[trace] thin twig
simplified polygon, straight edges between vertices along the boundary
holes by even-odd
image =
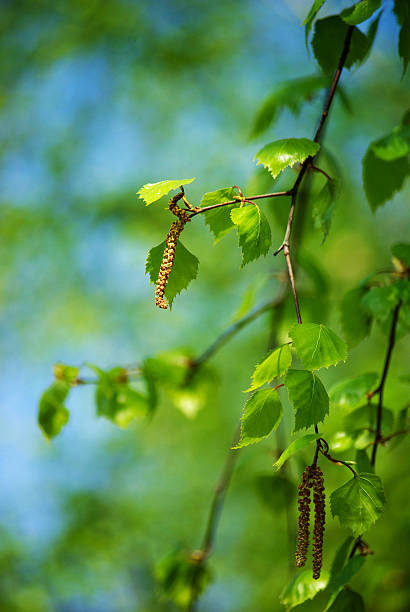
[[[244,198],[239,197],[233,200],[220,203],[204,207],[195,207],[194,210],[190,216],[191,218],[197,215],[205,212],[211,210],[223,207],[228,205],[232,205],[242,201],[242,200],[247,202],[251,200],[265,199],[269,198],[278,197],[288,196],[292,195],[292,191],[284,191],[280,192],[275,192],[266,194],[262,194],[251,196]]]

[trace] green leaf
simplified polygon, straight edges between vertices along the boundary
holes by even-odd
[[[197,278],[199,261],[193,254],[188,251],[179,240],[175,250],[175,256],[172,270],[169,277],[165,291],[165,295],[168,300],[171,309],[175,298],[182,290],[187,288],[190,282]],[[165,241],[160,244],[149,251],[146,262],[145,273],[149,275],[151,283],[156,283],[163,256],[163,254],[166,242]]]
[[[382,323],[386,322],[401,298],[399,287],[394,284],[386,286],[378,287],[373,287],[366,293],[362,299],[362,304],[365,310],[372,316]]]
[[[401,410],[397,415],[394,427],[395,432],[401,431],[405,432],[396,436],[389,441],[389,449],[393,449],[397,447],[406,437],[409,433],[407,430],[409,426],[408,415],[409,407],[407,406]]]
[[[288,389],[290,399],[296,412],[295,417],[295,426],[294,431],[312,426],[323,421],[325,417],[329,412],[329,398],[323,385],[317,375],[312,372],[304,370],[291,370],[288,371],[286,378],[286,385]]]
[[[378,373],[366,373],[361,375],[344,380],[334,385],[330,391],[329,395],[331,403],[336,407],[345,411],[349,411],[360,405],[366,398],[366,394],[376,388],[378,380]]]
[[[332,604],[330,608],[328,608],[329,612],[365,612],[365,607],[364,602],[362,597],[359,593],[355,592],[350,589],[346,589],[341,590],[337,597]]]
[[[349,582],[355,574],[359,572],[365,562],[365,556],[357,555],[350,559],[339,573],[331,578],[327,589],[330,591],[330,597],[327,605],[324,611],[325,612],[330,609],[330,608],[345,584]]]
[[[327,17],[316,22],[312,45],[315,57],[324,73],[329,74],[335,71],[339,62],[342,52],[347,32],[350,26],[346,23],[337,15]],[[354,27],[349,51],[345,63],[345,67],[350,69],[355,64],[364,60],[369,52],[370,48],[375,32],[369,32],[369,38],[357,28]]]
[[[338,548],[332,563],[330,572],[331,580],[337,576],[343,568],[348,558],[354,540],[353,536],[349,535]]]
[[[278,513],[283,512],[285,508],[289,506],[294,502],[297,493],[297,489],[294,483],[285,476],[277,474],[262,474],[254,478],[258,493],[261,499],[271,511]]]
[[[53,372],[56,379],[64,381],[71,385],[75,383],[79,373],[79,367],[66,365],[62,363],[56,363],[53,367]]]
[[[257,205],[250,204],[239,208],[234,208],[231,212],[231,218],[236,227],[238,234],[239,242],[242,252],[242,267],[249,262],[258,258],[262,255],[266,256],[271,246],[271,232],[269,224],[265,216]]]
[[[356,451],[355,460],[358,472],[374,473],[374,468],[371,463],[367,453],[366,449],[359,449]]]
[[[394,245],[391,249],[392,255],[394,257],[405,265],[405,267],[410,268],[410,244],[403,243],[399,243]]]
[[[393,161],[407,156],[410,151],[410,126],[403,126],[401,125],[394,128],[391,133],[371,143],[370,147],[374,154],[380,159],[387,162]]]
[[[315,227],[319,228],[323,231],[322,245],[325,241],[330,229],[337,191],[337,184],[335,180],[326,180],[325,184],[314,200],[314,205],[312,211]]]
[[[312,75],[290,80],[278,85],[276,89],[262,104],[255,117],[251,133],[251,138],[255,138],[267,130],[271,124],[275,121],[279,113],[286,108],[296,115],[299,113],[304,102],[312,100],[318,92],[328,85],[328,80],[321,75]]]
[[[198,413],[211,399],[215,398],[215,392],[218,380],[218,376],[213,368],[205,364],[195,374],[188,382],[183,382],[179,387],[175,387],[167,393],[175,407],[183,413],[188,418],[192,419],[196,417]]]
[[[239,443],[233,448],[240,448],[260,441],[270,435],[278,426],[282,417],[282,405],[277,393],[274,389],[262,389],[254,393],[248,400],[245,405],[244,411],[241,420],[241,434]]]
[[[358,2],[350,7],[345,9],[340,13],[341,17],[347,24],[352,25],[357,25],[365,21],[370,18],[373,14],[381,5],[381,0],[362,0]]]
[[[345,418],[345,428],[349,431],[353,431],[366,430],[367,433],[369,428],[376,430],[378,407],[373,404],[365,404],[356,409],[352,412],[348,413]],[[392,430],[394,418],[392,411],[386,408],[383,408],[382,415],[383,429],[384,433],[388,433]],[[370,433],[370,440],[374,440],[374,434]]]
[[[308,14],[302,24],[305,26],[305,39],[307,44],[309,34],[310,30],[318,12],[325,2],[327,0],[314,0],[314,1]]]
[[[284,375],[290,367],[292,360],[291,352],[289,344],[285,344],[274,350],[259,364],[257,366],[252,377],[252,384],[247,391],[251,391],[260,387],[266,383],[270,383],[273,379]]]
[[[394,9],[393,9],[400,27],[398,46],[398,52],[400,57],[403,61],[403,68],[402,79],[406,72],[408,64],[410,60],[410,8],[408,0],[394,0]]]
[[[190,604],[193,595],[200,595],[205,589],[211,581],[211,575],[207,565],[203,563],[199,565],[196,560],[188,555],[183,551],[177,551],[168,555],[164,558],[156,565],[154,570],[155,578],[160,587],[162,596],[172,601],[177,605],[184,609]]]
[[[256,154],[255,159],[258,163],[269,169],[274,179],[286,168],[294,166],[297,163],[301,163],[309,157],[314,157],[320,149],[320,145],[306,138],[290,138],[275,141],[266,145]]]
[[[362,298],[368,292],[368,287],[363,284],[345,293],[343,297],[341,305],[341,322],[345,338],[350,348],[354,347],[362,340],[369,335],[371,329],[372,317],[365,310],[362,305]]]
[[[102,372],[96,387],[95,398],[98,416],[102,416],[110,420],[119,427],[126,427],[134,419],[138,416],[145,416],[148,412],[148,405],[147,398],[143,395],[129,386],[127,379],[127,374],[125,369],[116,367],[106,372]]]
[[[310,444],[321,436],[321,434],[306,434],[301,437],[293,441],[282,453],[277,461],[275,462],[274,467],[278,471],[283,465],[290,457]]]
[[[39,405],[38,422],[46,438],[50,439],[58,435],[63,426],[68,422],[69,417],[69,413],[64,404],[71,387],[70,383],[64,380],[56,380],[52,385],[48,387],[41,397]]]
[[[381,482],[379,477],[370,473],[359,473],[357,477],[354,477],[332,493],[330,497],[331,510],[333,517],[338,516],[341,525],[349,528],[355,536],[363,534],[371,525],[375,523],[383,511],[385,500],[384,494]]]
[[[345,361],[347,356],[347,351],[345,343],[331,330],[324,324],[306,323],[304,324],[295,324],[291,329],[289,334],[292,339],[294,347],[304,366],[308,369],[314,370],[335,365],[341,361]]]
[[[192,178],[190,179],[186,179],[170,180],[160,181],[155,183],[151,183],[147,184],[140,188],[137,194],[139,198],[144,200],[147,206],[152,203],[158,200],[162,197],[166,195],[172,190],[179,189],[181,185],[191,184],[196,178]]]
[[[330,575],[326,571],[322,571],[320,579],[317,580],[313,579],[311,570],[306,569],[298,572],[290,582],[285,586],[280,595],[280,602],[287,607],[287,611],[301,604],[309,599],[313,599],[319,591],[323,590],[326,586]]]
[[[230,213],[232,209],[239,205],[239,201],[238,204],[234,204],[208,211],[204,213],[205,222],[209,227],[210,231],[214,234],[216,244],[218,241],[233,229],[234,225],[231,219]],[[201,204],[202,207],[208,206],[234,200],[238,193],[233,187],[220,189],[212,192],[205,193],[202,199]]]
[[[373,212],[380,206],[392,198],[397,191],[401,190],[410,171],[410,165],[407,157],[403,157],[390,161],[385,161],[376,155],[371,144],[363,158],[362,167],[363,182],[366,195],[370,206]]]

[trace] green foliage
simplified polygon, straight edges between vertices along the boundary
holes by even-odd
[[[310,30],[318,12],[325,2],[327,0],[314,0],[314,1],[308,14],[302,24],[305,26],[305,39],[307,44],[309,34]]]
[[[365,21],[371,17],[376,10],[380,8],[381,4],[381,0],[362,0],[348,8],[342,11],[340,15],[344,22],[350,25],[357,25]]]
[[[314,370],[335,365],[341,361],[345,361],[347,356],[347,351],[345,343],[331,330],[323,324],[306,323],[304,324],[295,324],[291,329],[289,334],[292,339],[294,347],[303,364],[307,369]]]
[[[400,27],[398,47],[398,52],[403,62],[403,77],[405,75],[410,58],[410,8],[407,0],[394,0],[394,12]]]
[[[56,363],[53,367],[53,373],[56,379],[67,382],[71,385],[75,383],[79,373],[79,367],[66,365],[61,363]]]
[[[289,138],[272,142],[266,145],[256,154],[255,159],[258,163],[269,169],[274,179],[286,168],[294,166],[295,164],[304,162],[309,157],[314,157],[320,149],[320,145],[306,138]]]
[[[363,599],[359,593],[355,592],[350,589],[344,588],[339,593],[329,609],[328,608],[329,612],[365,612],[365,608]]]
[[[315,197],[312,212],[315,226],[323,231],[322,245],[324,243],[330,230],[331,223],[337,195],[337,182],[334,180],[326,180],[326,182],[319,193]]]
[[[398,303],[400,299],[403,299],[403,288],[407,289],[407,286],[397,282],[390,285],[376,287],[372,287],[364,296],[362,299],[362,305],[369,314],[381,323],[385,323],[389,318],[392,312]]]
[[[384,509],[385,499],[382,484],[379,477],[370,473],[359,473],[331,494],[330,501],[332,515],[339,518],[341,525],[350,529],[355,536],[363,534],[380,516]]]
[[[68,422],[69,417],[69,413],[64,404],[70,390],[71,384],[65,380],[57,380],[50,385],[42,395],[39,404],[38,423],[46,438],[50,439],[58,435],[63,426]]]
[[[196,278],[198,273],[199,260],[185,248],[179,240],[176,246],[173,267],[166,286],[165,293],[171,309],[175,298],[182,290],[187,288],[190,282]],[[165,241],[150,250],[147,257],[145,271],[149,276],[151,283],[155,284],[157,280],[166,242]]]
[[[340,572],[343,568],[349,556],[354,539],[350,534],[342,543],[338,548],[333,559],[330,572],[330,581],[332,581]]]
[[[343,297],[341,304],[341,322],[345,338],[350,348],[354,347],[370,333],[372,321],[372,317],[364,308],[362,304],[362,299],[369,289],[364,282],[362,284],[348,291]]]
[[[155,568],[155,577],[160,588],[161,593],[164,599],[170,600],[183,609],[189,604],[194,593],[201,594],[209,583],[211,579],[211,574],[206,564],[199,564],[197,560],[183,551],[178,551],[167,556],[158,563]]]
[[[240,448],[260,441],[270,435],[278,426],[282,417],[282,405],[277,393],[274,389],[262,389],[252,394],[245,404],[244,410],[241,419],[241,433],[239,443],[233,448]]]
[[[329,574],[325,571],[322,570],[320,579],[317,580],[313,579],[312,574],[310,570],[301,570],[294,577],[285,587],[281,593],[280,598],[281,603],[286,606],[286,609],[289,610],[316,596],[318,592],[326,588],[329,578]]]
[[[265,100],[255,116],[251,133],[251,137],[255,138],[265,132],[274,122],[280,112],[284,109],[289,109],[293,114],[297,115],[300,111],[303,104],[307,101],[311,101],[317,93],[327,86],[327,80],[321,75],[311,75],[291,80],[279,85],[275,91]]]
[[[285,509],[293,504],[296,497],[297,489],[294,483],[288,478],[281,474],[260,474],[255,478],[255,482],[258,494],[268,509],[276,513],[281,513]]]
[[[312,41],[312,46],[315,57],[324,73],[329,74],[335,71],[340,59],[349,25],[338,16],[334,15],[317,21],[315,24],[315,29]],[[378,19],[370,25],[368,37],[356,27],[354,27],[350,48],[344,65],[348,68],[352,68],[355,64],[360,63],[365,59],[371,48],[376,31]]]
[[[158,200],[169,193],[172,190],[179,189],[183,185],[189,184],[193,182],[196,178],[187,179],[167,180],[145,185],[141,187],[137,194],[140,198],[144,200],[147,206],[152,203]]]
[[[282,453],[277,461],[275,462],[274,467],[277,470],[279,470],[289,458],[299,451],[306,447],[319,438],[322,434],[306,434],[293,441]]]
[[[282,376],[287,372],[291,365],[292,359],[291,352],[289,344],[285,344],[274,350],[259,364],[257,366],[252,377],[252,383],[247,392],[259,388],[266,383],[272,382],[274,378]]]
[[[410,268],[410,244],[400,243],[392,246],[391,250],[393,257],[394,257],[403,264],[406,268]]]
[[[378,381],[378,375],[375,373],[367,373],[343,380],[332,387],[329,394],[331,403],[345,412],[352,410],[364,402],[366,398],[366,394],[375,389]]]
[[[231,212],[231,218],[236,227],[238,234],[239,242],[242,252],[242,263],[241,267],[244,267],[249,262],[258,258],[262,255],[266,256],[271,246],[271,232],[269,224],[264,214],[257,205],[249,204],[239,208],[234,208]]]
[[[304,370],[296,370],[290,369],[286,376],[286,387],[288,388],[289,396],[295,410],[295,424],[294,431],[315,425],[323,421],[325,417],[329,412],[329,398],[323,384],[315,373]]]
[[[328,590],[330,594],[329,600],[324,612],[330,609],[343,588],[362,567],[365,562],[365,557],[357,555],[347,561],[346,565],[336,574],[332,575],[328,585]]]
[[[205,222],[209,227],[210,230],[214,235],[216,243],[223,237],[233,229],[234,225],[232,221],[230,213],[237,205],[234,204],[208,211],[204,213],[205,218]],[[203,207],[234,200],[238,193],[233,187],[228,188],[224,188],[211,192],[205,193],[201,201],[201,206]]]
[[[370,473],[374,473],[374,468],[372,465],[367,452],[365,449],[358,449],[356,452],[355,459],[357,470],[360,472]]]
[[[144,395],[131,387],[128,381],[128,375],[124,368],[117,367],[105,372],[97,368],[98,378],[95,394],[95,398],[98,416],[102,416],[110,420],[119,427],[127,427],[132,420],[139,416],[146,416],[149,410],[147,399]]]

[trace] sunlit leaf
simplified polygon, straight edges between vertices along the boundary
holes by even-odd
[[[286,387],[288,388],[289,396],[295,410],[295,431],[315,425],[323,421],[325,417],[329,412],[329,398],[323,384],[315,373],[304,370],[294,370],[290,369],[286,376]]]
[[[343,10],[340,15],[345,22],[350,25],[357,25],[365,21],[370,18],[373,14],[381,5],[381,0],[362,0],[358,2],[350,7]]]
[[[361,473],[354,477],[332,493],[330,497],[330,502],[332,515],[339,518],[341,525],[349,528],[355,536],[363,534],[380,516],[384,510],[385,499],[382,485],[379,477],[370,473]]]
[[[79,371],[79,367],[66,365],[62,363],[56,363],[53,367],[53,372],[56,379],[64,381],[70,384],[74,384],[78,377]]]
[[[147,398],[141,393],[129,386],[126,371],[122,368],[114,368],[101,374],[95,392],[95,398],[98,416],[102,416],[110,420],[119,427],[125,427],[138,416],[145,416],[148,412],[148,405]]]
[[[275,462],[274,467],[278,471],[283,465],[290,457],[310,444],[318,439],[322,434],[306,434],[293,441],[282,453],[277,461]]]
[[[326,0],[314,0],[314,1],[308,14],[302,24],[305,26],[305,39],[307,45],[308,37],[309,33],[316,16],[320,9],[322,7]]]
[[[71,387],[70,383],[64,380],[56,380],[53,384],[48,387],[41,397],[39,405],[38,422],[46,438],[50,439],[58,435],[63,426],[68,422],[69,417],[69,413],[64,404]]]
[[[329,579],[329,575],[327,572],[322,570],[321,577],[317,580],[313,579],[311,570],[306,569],[298,572],[290,582],[285,586],[280,595],[280,601],[289,610],[301,604],[309,599],[313,599],[319,591],[323,590],[327,585]]]
[[[215,243],[217,242],[234,228],[234,224],[231,218],[230,213],[232,209],[239,205],[239,201],[238,204],[232,204],[208,211],[203,213],[204,219],[210,230],[214,235],[215,239]],[[205,193],[202,199],[201,204],[202,207],[208,206],[234,200],[238,193],[238,191],[232,187],[220,189],[212,192]]]
[[[252,377],[252,383],[247,392],[259,388],[266,383],[270,383],[273,379],[284,375],[290,367],[292,360],[291,352],[289,344],[286,344],[274,350],[259,364],[257,366]]]
[[[265,216],[258,206],[249,204],[240,208],[234,208],[231,212],[231,218],[236,227],[238,234],[239,242],[242,252],[242,267],[249,262],[258,258],[262,255],[266,256],[271,246],[271,232],[269,224]]]
[[[282,417],[282,405],[277,393],[274,389],[262,389],[254,393],[246,403],[241,420],[241,434],[239,442],[235,448],[240,448],[260,441],[270,435],[278,426]]]
[[[292,339],[294,347],[303,364],[307,369],[314,370],[335,365],[341,361],[345,361],[347,356],[347,351],[345,343],[331,330],[324,324],[306,323],[304,324],[295,324],[291,329],[289,334]]]
[[[392,254],[397,260],[401,262],[408,268],[410,268],[410,244],[402,243],[393,245],[391,249]]]
[[[256,154],[255,159],[259,164],[263,164],[271,173],[274,179],[286,168],[302,162],[309,157],[314,157],[320,149],[320,145],[306,138],[290,138],[275,141],[266,145]]]
[[[315,227],[322,229],[323,235],[322,244],[324,243],[330,230],[331,222],[337,194],[337,184],[335,180],[327,180],[320,192],[315,197],[312,211]]]
[[[184,289],[186,289],[192,280],[196,279],[198,272],[199,260],[185,248],[181,241],[178,241],[175,251],[175,256],[172,271],[171,271],[165,291],[165,295],[168,300],[171,309],[175,297]],[[163,256],[165,245],[165,241],[160,244],[149,251],[146,262],[145,273],[149,275],[150,283],[156,283]]]
[[[154,183],[150,183],[143,186],[137,193],[138,196],[145,201],[146,205],[148,205],[158,200],[162,197],[166,195],[172,190],[179,189],[181,185],[191,184],[196,178],[192,178],[190,179],[185,179],[169,180],[161,181]]]

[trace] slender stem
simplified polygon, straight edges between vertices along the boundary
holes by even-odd
[[[383,399],[384,389],[390,365],[392,353],[395,343],[397,324],[402,303],[400,300],[394,309],[391,326],[387,350],[384,366],[380,382],[376,390],[373,394],[378,393],[377,421],[376,426],[376,430],[371,460],[372,467],[374,466],[376,461],[376,456],[379,443],[382,441],[382,427],[383,405]]]
[[[196,207],[190,216],[191,218],[197,215],[207,211],[223,207],[229,205],[237,204],[237,203],[242,201],[239,197],[233,200],[220,203],[204,207]],[[266,194],[262,194],[251,196],[244,198],[245,201],[263,199],[271,198],[275,197],[288,196],[292,195],[292,191],[283,191],[281,192],[275,192]]]

